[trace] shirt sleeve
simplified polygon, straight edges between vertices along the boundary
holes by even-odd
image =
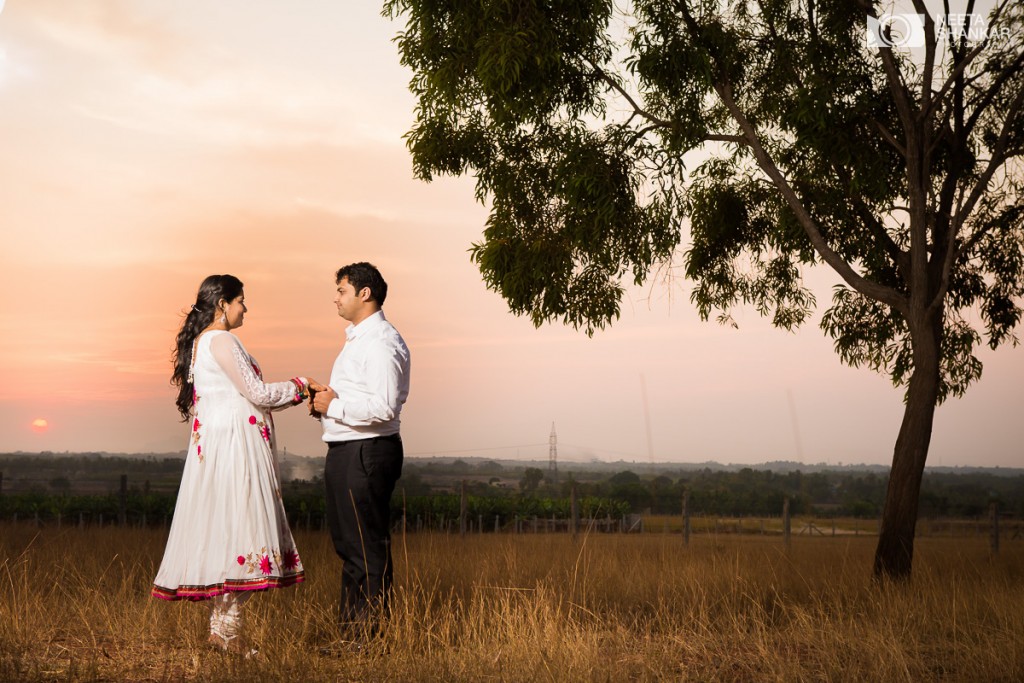
[[[259,375],[254,361],[244,350],[234,336],[229,334],[216,335],[211,341],[211,350],[213,357],[237,390],[254,405],[263,408],[278,408],[294,404],[297,393],[296,385],[291,381],[271,383],[265,383]]]
[[[365,391],[354,395],[340,395],[329,404],[326,415],[348,426],[359,427],[392,421],[400,411],[400,398],[403,369],[402,363],[395,349],[382,345],[373,348],[366,356],[364,369]]]

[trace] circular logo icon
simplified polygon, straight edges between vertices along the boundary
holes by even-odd
[[[913,34],[914,29],[906,15],[900,14],[890,14],[890,15],[879,17],[880,31],[880,36],[884,42],[890,46],[897,47],[905,46]],[[886,29],[888,29],[888,37],[886,37]]]

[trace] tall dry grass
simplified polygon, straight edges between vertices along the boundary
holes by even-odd
[[[574,543],[565,535],[477,536],[412,535],[395,539],[396,588],[390,625],[384,636],[359,652],[324,655],[319,650],[332,641],[339,565],[325,536],[313,533],[296,535],[309,577],[303,586],[260,594],[247,604],[246,633],[261,653],[250,661],[206,650],[206,610],[201,604],[167,603],[147,597],[166,536],[160,531],[132,529],[56,530],[0,523],[0,680],[9,681],[340,681],[1024,681],[1024,542],[1007,542],[999,556],[991,559],[984,541],[921,538],[917,546],[914,580],[906,585],[877,585],[869,577],[874,538],[795,538],[788,554],[778,538],[696,536],[685,549],[678,535],[588,535]]]

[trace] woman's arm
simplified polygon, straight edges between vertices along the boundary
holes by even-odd
[[[254,405],[265,408],[279,408],[300,403],[304,400],[306,392],[306,381],[302,378],[284,382],[268,383],[264,382],[258,373],[258,369],[235,336],[231,334],[221,334],[211,339],[211,351],[215,360],[241,394]]]

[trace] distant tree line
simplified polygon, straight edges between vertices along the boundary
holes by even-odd
[[[880,513],[886,490],[887,475],[861,470],[786,471],[782,472],[750,468],[731,470],[707,468],[642,475],[627,469],[612,474],[581,469],[554,474],[538,467],[503,465],[494,461],[420,461],[408,459],[391,506],[396,516],[434,526],[440,521],[458,518],[464,485],[468,518],[484,518],[487,525],[508,523],[512,518],[567,518],[570,514],[570,497],[574,487],[582,518],[619,517],[628,513],[680,514],[684,491],[691,514],[714,516],[778,516],[787,497],[792,513],[876,518]],[[49,456],[0,454],[0,518],[78,521],[116,520],[120,512],[119,477],[127,474],[126,516],[135,523],[159,524],[168,521],[173,511],[183,463],[181,457],[103,457],[98,454],[55,455]],[[941,472],[926,472],[921,494],[920,513],[923,517],[973,518],[985,514],[993,501],[1002,513],[1024,517],[1024,474],[1003,475],[989,471]],[[319,528],[325,513],[322,482],[317,476],[312,480],[284,481],[282,494],[292,523]]]
[[[835,470],[806,473],[795,471],[783,473],[745,468],[738,471],[714,470],[707,468],[673,478],[663,474],[645,479],[630,471],[623,471],[599,482],[576,484],[581,494],[615,498],[627,502],[632,510],[666,514],[679,513],[684,490],[689,493],[689,508],[692,513],[711,515],[778,515],[787,497],[793,514],[818,514],[875,518],[881,513],[889,477],[872,472]],[[984,514],[993,501],[1005,512],[1024,517],[1024,476],[1003,476],[987,473],[939,473],[925,474],[920,501],[920,515],[924,517],[974,517]]]

